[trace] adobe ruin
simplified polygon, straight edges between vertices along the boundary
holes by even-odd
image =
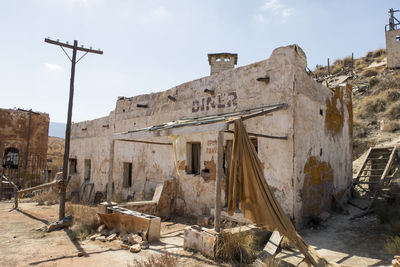
[[[46,177],[46,166],[49,120],[49,114],[19,109],[0,109],[0,140],[0,150],[1,170],[7,177],[12,179],[17,185],[22,186],[24,183],[27,187],[43,183],[42,178]]]
[[[306,72],[306,55],[298,45],[276,48],[268,59],[237,68],[230,67],[215,73],[211,64],[212,75],[176,86],[166,91],[130,97],[119,97],[115,109],[106,117],[72,124],[70,159],[71,182],[80,183],[79,194],[93,201],[97,192],[105,196],[110,175],[112,195],[119,194],[124,200],[135,201],[151,199],[158,184],[171,179],[176,181],[168,205],[173,213],[192,216],[209,215],[215,203],[215,189],[218,133],[215,124],[204,125],[197,133],[186,131],[182,124],[189,123],[194,127],[198,120],[226,118],[278,107],[275,112],[245,120],[247,132],[254,133],[253,141],[264,169],[264,175],[286,214],[297,224],[301,224],[305,218],[330,209],[334,196],[341,196],[352,178],[352,92],[350,87],[339,87],[332,90],[313,80]],[[229,170],[232,140],[232,133],[227,129],[224,134],[224,173],[221,203],[226,203],[227,174]],[[237,55],[231,62],[237,63]]]

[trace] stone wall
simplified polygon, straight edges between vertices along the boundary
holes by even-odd
[[[26,160],[29,123],[29,111],[9,109],[0,109],[0,159],[2,164],[1,167],[6,174],[7,175],[12,178],[22,178],[24,175],[24,171],[26,163],[25,158]],[[46,162],[48,136],[49,120],[49,115],[45,113],[31,112],[31,125],[27,171],[27,179],[26,184],[35,183],[41,183],[40,179],[45,168]],[[18,168],[6,170],[3,166],[5,153],[5,151],[10,148],[14,148],[18,150]],[[22,184],[22,179],[18,179],[18,183]]]

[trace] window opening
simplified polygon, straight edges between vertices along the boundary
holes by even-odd
[[[2,166],[5,168],[14,169],[18,169],[19,163],[19,152],[17,148],[13,147],[8,147],[10,148],[6,148],[5,151],[3,159]]]
[[[187,163],[186,170],[188,174],[200,174],[200,158],[201,148],[201,144],[199,143],[189,142],[191,143],[187,143]]]
[[[132,186],[132,163],[124,162],[123,165],[123,187],[127,188]]]
[[[89,159],[85,159],[84,164],[84,179],[86,180],[90,180],[91,176],[91,160]]]

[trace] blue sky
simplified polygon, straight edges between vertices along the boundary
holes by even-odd
[[[385,46],[384,25],[388,23],[388,8],[400,9],[399,1],[371,0],[334,0],[330,1],[314,0],[197,0],[112,0],[0,0],[0,75],[1,85],[0,108],[24,108],[49,113],[51,121],[60,122],[66,121],[70,71],[70,62],[59,47],[45,43],[43,38],[48,37],[72,43],[74,39],[87,47],[102,48],[104,55],[89,54],[77,64],[73,118],[74,122],[106,116],[114,109],[117,96],[130,96],[164,90],[188,81],[209,75],[207,53],[226,52],[238,53],[238,67],[268,58],[274,48],[295,43],[301,46],[307,54],[309,68],[314,69],[316,64],[325,64],[328,57],[333,61],[355,53],[355,57],[363,56],[368,52]]]

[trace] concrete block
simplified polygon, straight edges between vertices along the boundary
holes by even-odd
[[[185,228],[184,233],[184,249],[186,250],[199,252],[205,256],[212,258],[216,257],[215,256],[215,247],[217,240],[217,234],[213,234],[204,230],[200,228],[195,229],[190,226]]]
[[[215,235],[210,234],[206,232],[202,232],[202,246],[201,253],[206,256],[212,258],[216,257],[215,256],[215,247],[217,240],[217,236]]]
[[[192,228],[189,226],[184,229],[184,249],[186,250],[202,252],[202,236],[200,231]]]

